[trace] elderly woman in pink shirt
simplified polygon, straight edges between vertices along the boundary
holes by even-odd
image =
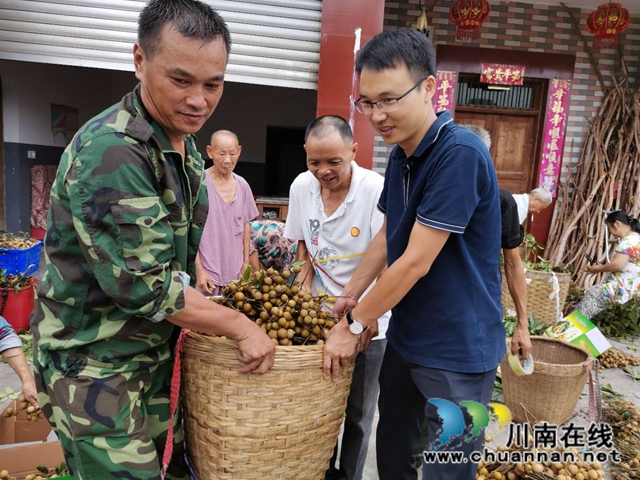
[[[206,170],[206,180],[209,202],[209,210],[196,261],[197,288],[206,295],[217,295],[224,286],[241,277],[243,270],[249,265],[250,243],[250,227],[249,222],[259,215],[250,187],[245,179],[233,173],[242,149],[235,134],[229,131],[222,130],[214,133],[207,148],[207,154],[213,161],[213,167]]]

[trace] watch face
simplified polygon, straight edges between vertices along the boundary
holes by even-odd
[[[350,330],[353,334],[357,335],[361,334],[364,330],[364,328],[362,324],[356,321],[355,321],[348,326]]]

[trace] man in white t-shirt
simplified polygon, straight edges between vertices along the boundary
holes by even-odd
[[[384,178],[378,174],[358,166],[354,160],[357,150],[349,124],[340,116],[324,116],[315,120],[308,126],[305,137],[308,171],[299,175],[290,188],[289,207],[284,236],[298,242],[297,259],[306,261],[298,277],[305,280],[302,286],[316,295],[340,296],[343,288],[351,279],[371,241],[383,225],[384,216],[376,207],[383,188]],[[325,480],[361,480],[379,389],[378,378],[386,344],[385,334],[390,316],[388,312],[361,334],[361,352],[357,358],[347,409],[339,465],[336,469],[337,447]]]
[[[552,194],[546,189],[541,187],[532,190],[531,192],[523,194],[514,194],[512,195],[515,200],[518,207],[519,224],[523,224],[529,214],[534,213],[538,213],[552,204]]]

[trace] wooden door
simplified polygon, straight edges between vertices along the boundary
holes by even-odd
[[[493,113],[488,109],[484,111],[456,111],[455,118],[456,123],[460,125],[471,124],[484,128],[489,132],[492,142],[490,151],[497,173],[499,185],[512,193],[521,193],[529,191],[532,184],[532,176],[535,169],[536,133],[537,116],[528,114],[504,113]]]
[[[0,78],[0,230],[4,230],[6,227],[6,216],[4,193],[4,177],[5,173],[4,162],[4,141],[3,134],[4,130],[3,119],[2,86],[2,82]]]

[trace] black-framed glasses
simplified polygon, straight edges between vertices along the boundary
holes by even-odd
[[[419,81],[412,87],[400,96],[393,98],[387,98],[374,102],[363,100],[358,100],[354,102],[356,109],[363,114],[370,114],[373,110],[374,104],[381,112],[386,113],[396,110],[398,106],[398,102],[422,84],[428,77],[425,77]]]

